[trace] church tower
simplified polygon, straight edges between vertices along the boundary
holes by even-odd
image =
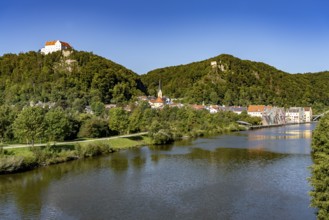
[[[161,84],[161,80],[159,80],[159,84],[158,93],[158,98],[161,98],[162,100],[163,96],[161,88],[163,86]]]

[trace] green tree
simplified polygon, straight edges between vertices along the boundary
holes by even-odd
[[[49,141],[63,141],[65,138],[65,134],[68,133],[70,129],[70,125],[69,120],[66,114],[62,108],[58,107],[57,108],[49,110],[45,115],[45,127],[46,125],[45,132],[47,137]]]
[[[94,117],[84,121],[80,129],[78,136],[81,137],[98,138],[102,137],[106,137],[110,135],[110,132],[107,121],[104,120],[97,117]]]
[[[129,121],[128,115],[127,113],[124,109],[120,108],[111,108],[109,112],[109,126],[110,130],[116,131],[120,134],[125,134],[129,132],[129,127],[128,129]]]
[[[43,109],[39,107],[27,107],[20,112],[17,117],[13,124],[13,130],[16,138],[21,139],[25,139],[34,146],[35,141],[39,138],[42,138],[44,135],[45,124],[44,121],[44,116],[45,114]]]
[[[98,116],[102,115],[105,111],[105,107],[104,103],[98,101],[96,102],[95,102],[91,104],[91,108],[95,115]]]
[[[166,144],[170,143],[174,141],[173,135],[167,123],[161,123],[157,121],[153,121],[150,127],[148,136],[151,137],[152,141],[152,144],[158,145],[162,144]]]
[[[213,91],[214,92],[211,92],[209,97],[211,102],[214,104],[218,104],[219,100],[218,94],[217,93]]]
[[[313,133],[312,142],[312,147],[313,159],[314,163],[311,168],[312,168],[312,175],[310,179],[310,182],[314,189],[310,192],[311,197],[312,195],[311,205],[319,210],[317,214],[318,219],[328,219],[329,213],[329,116],[327,113],[320,121]]]
[[[0,144],[4,142],[3,141],[12,139],[13,138],[13,134],[12,125],[14,121],[17,114],[17,112],[15,108],[7,106],[0,106]]]

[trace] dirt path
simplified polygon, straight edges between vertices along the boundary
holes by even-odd
[[[131,137],[143,135],[147,134],[149,132],[139,132],[141,133],[137,133],[126,135],[115,136],[111,137],[101,138],[87,140],[77,141],[57,142],[56,141],[56,145],[63,145],[79,143],[94,142],[94,141],[107,140],[119,138]],[[22,148],[31,147],[31,145],[25,144],[13,144],[15,145],[11,145],[3,146],[3,150],[4,149]],[[35,147],[39,146],[43,146],[47,145],[47,143],[44,143],[40,144],[36,144],[34,145]],[[51,142],[50,144],[52,144]]]

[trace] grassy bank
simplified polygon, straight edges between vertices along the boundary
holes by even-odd
[[[172,141],[185,137],[193,138],[207,135],[217,135],[229,132],[244,130],[244,126],[239,126],[235,124],[229,124],[227,127],[212,129],[213,130],[194,129],[184,135],[180,134],[179,135],[170,133],[165,130],[160,130],[153,134],[128,137],[121,137],[112,139],[89,141],[91,142],[81,142],[63,145],[52,145],[21,148],[2,149],[0,146],[0,174],[12,173],[30,170],[37,167],[60,163],[73,160],[102,155],[105,155],[119,150],[141,146],[146,145],[157,144],[154,140],[155,137],[161,139],[160,144],[165,144],[171,142],[166,142],[170,134]]]
[[[20,172],[32,169],[37,167],[60,163],[67,161],[108,154],[120,150],[140,146],[150,144],[150,139],[146,136],[136,136],[132,137],[128,137],[97,141],[97,140],[92,142],[63,145],[58,145],[23,148],[4,149],[0,148],[0,174]]]

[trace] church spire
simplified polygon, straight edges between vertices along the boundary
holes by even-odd
[[[162,93],[161,86],[162,88],[161,80],[159,80],[159,84],[158,93],[158,98],[162,98],[161,99],[163,98]]]

